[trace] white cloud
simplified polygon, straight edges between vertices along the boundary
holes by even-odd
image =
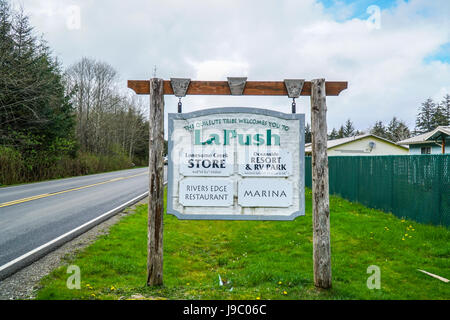
[[[248,76],[249,65],[247,62],[239,61],[210,60],[209,60],[198,62],[189,62],[194,67],[196,76],[195,79],[222,80],[226,79],[227,77],[234,76]]]
[[[117,1],[110,0],[48,1],[22,0],[25,9],[31,16],[33,25],[45,35],[54,51],[67,66],[84,56],[94,57],[111,64],[120,72],[126,86],[126,79],[146,79],[152,76],[154,64],[158,69],[157,76],[167,79],[171,77],[190,77],[194,79],[225,80],[227,76],[248,76],[249,80],[281,80],[287,78],[322,78],[349,81],[349,88],[338,97],[328,97],[328,128],[339,125],[350,117],[359,129],[366,128],[377,120],[389,121],[395,115],[413,126],[418,107],[427,97],[438,97],[450,87],[450,69],[448,63],[438,62],[425,63],[423,59],[435,51],[442,45],[450,41],[448,13],[450,9],[450,0],[422,0],[398,1],[395,6],[381,11],[381,29],[369,29],[364,19],[348,19],[355,14],[356,7],[337,0],[333,13],[315,0],[253,1],[223,0],[217,1]],[[183,99],[186,112],[204,106],[244,106],[267,107],[286,112],[290,111],[290,102],[287,98],[273,97],[207,97],[194,96]],[[62,12],[61,8],[76,4],[81,9],[81,30],[68,30],[64,16],[49,17],[45,12]],[[166,97],[166,110],[173,113],[176,109],[176,99]],[[309,110],[309,102],[305,97],[298,100],[299,110]]]

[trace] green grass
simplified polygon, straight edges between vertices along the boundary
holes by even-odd
[[[136,208],[136,213],[125,217],[104,236],[73,257],[67,257],[64,265],[42,280],[36,299],[111,299],[128,298],[136,294],[151,298],[178,299],[389,299],[450,299],[450,283],[445,283],[417,271],[422,269],[450,279],[450,230],[446,228],[419,224],[353,203],[334,196],[330,196],[333,289],[321,290],[313,287],[311,191],[306,190],[306,216],[292,221],[181,221],[170,215],[164,215],[164,287],[146,287],[147,206],[142,205]],[[79,265],[81,272],[81,290],[69,290],[66,286],[68,275],[66,271],[69,264]],[[367,269],[370,265],[377,265],[381,270],[381,289],[368,290],[366,283],[368,278]],[[227,282],[219,287],[218,274]]]

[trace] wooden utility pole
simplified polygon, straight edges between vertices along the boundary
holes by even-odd
[[[163,214],[164,206],[163,202],[164,194],[164,163],[163,159],[164,141],[164,106],[163,79],[153,78],[150,81],[150,114],[149,121],[150,125],[149,148],[149,191],[148,214],[148,250],[147,273],[147,285],[152,286],[163,285]]]
[[[314,280],[315,286],[322,288],[329,288],[332,286],[331,263],[330,238],[329,182],[327,148],[326,94],[325,79],[316,79],[311,81],[311,121],[312,143],[312,188],[313,230],[313,250],[314,272]]]

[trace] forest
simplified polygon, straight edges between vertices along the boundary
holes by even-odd
[[[84,57],[64,71],[60,62],[52,53],[47,43],[35,31],[24,13],[13,11],[6,0],[0,0],[0,185],[6,185],[88,174],[146,165],[148,158],[148,135],[149,123],[145,116],[145,107],[141,105],[137,99],[118,92],[119,75],[114,68],[103,62]]]

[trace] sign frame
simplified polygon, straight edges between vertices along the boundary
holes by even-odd
[[[331,267],[330,226],[327,143],[327,109],[326,96],[337,96],[344,90],[348,88],[348,81],[327,81],[323,78],[317,78],[310,81],[305,81],[301,79],[287,79],[283,81],[246,81],[241,95],[268,96],[288,96],[294,99],[292,106],[292,113],[296,114],[295,101],[296,96],[310,96],[312,144],[312,216],[313,228],[313,261],[314,283],[316,287],[327,289],[332,287]],[[149,180],[148,205],[147,286],[161,286],[163,282],[163,238],[164,190],[164,163],[163,158],[164,136],[164,95],[232,95],[230,83],[223,81],[191,81],[186,92],[174,92],[172,82],[155,76],[149,80],[128,80],[128,87],[138,94],[150,94],[149,122],[153,125],[149,125]],[[300,89],[293,91],[291,86],[294,81]],[[181,100],[178,105],[178,110],[181,114]]]
[[[296,219],[297,217],[305,215],[305,195],[304,191],[305,185],[305,139],[304,135],[305,119],[305,114],[289,114],[271,110],[259,108],[243,107],[222,107],[206,109],[187,113],[169,113],[168,126],[168,174],[167,205],[167,213],[175,216],[181,220],[252,220],[261,221],[265,220],[274,221],[291,221]],[[273,117],[285,120],[298,120],[300,137],[298,158],[299,156],[299,172],[298,181],[299,203],[300,209],[289,215],[248,215],[226,214],[185,214],[178,211],[173,208],[173,192],[172,183],[179,183],[174,181],[174,165],[172,156],[172,152],[174,145],[171,138],[174,130],[174,120],[186,120],[216,114],[253,114]],[[216,207],[211,207],[212,212]]]

